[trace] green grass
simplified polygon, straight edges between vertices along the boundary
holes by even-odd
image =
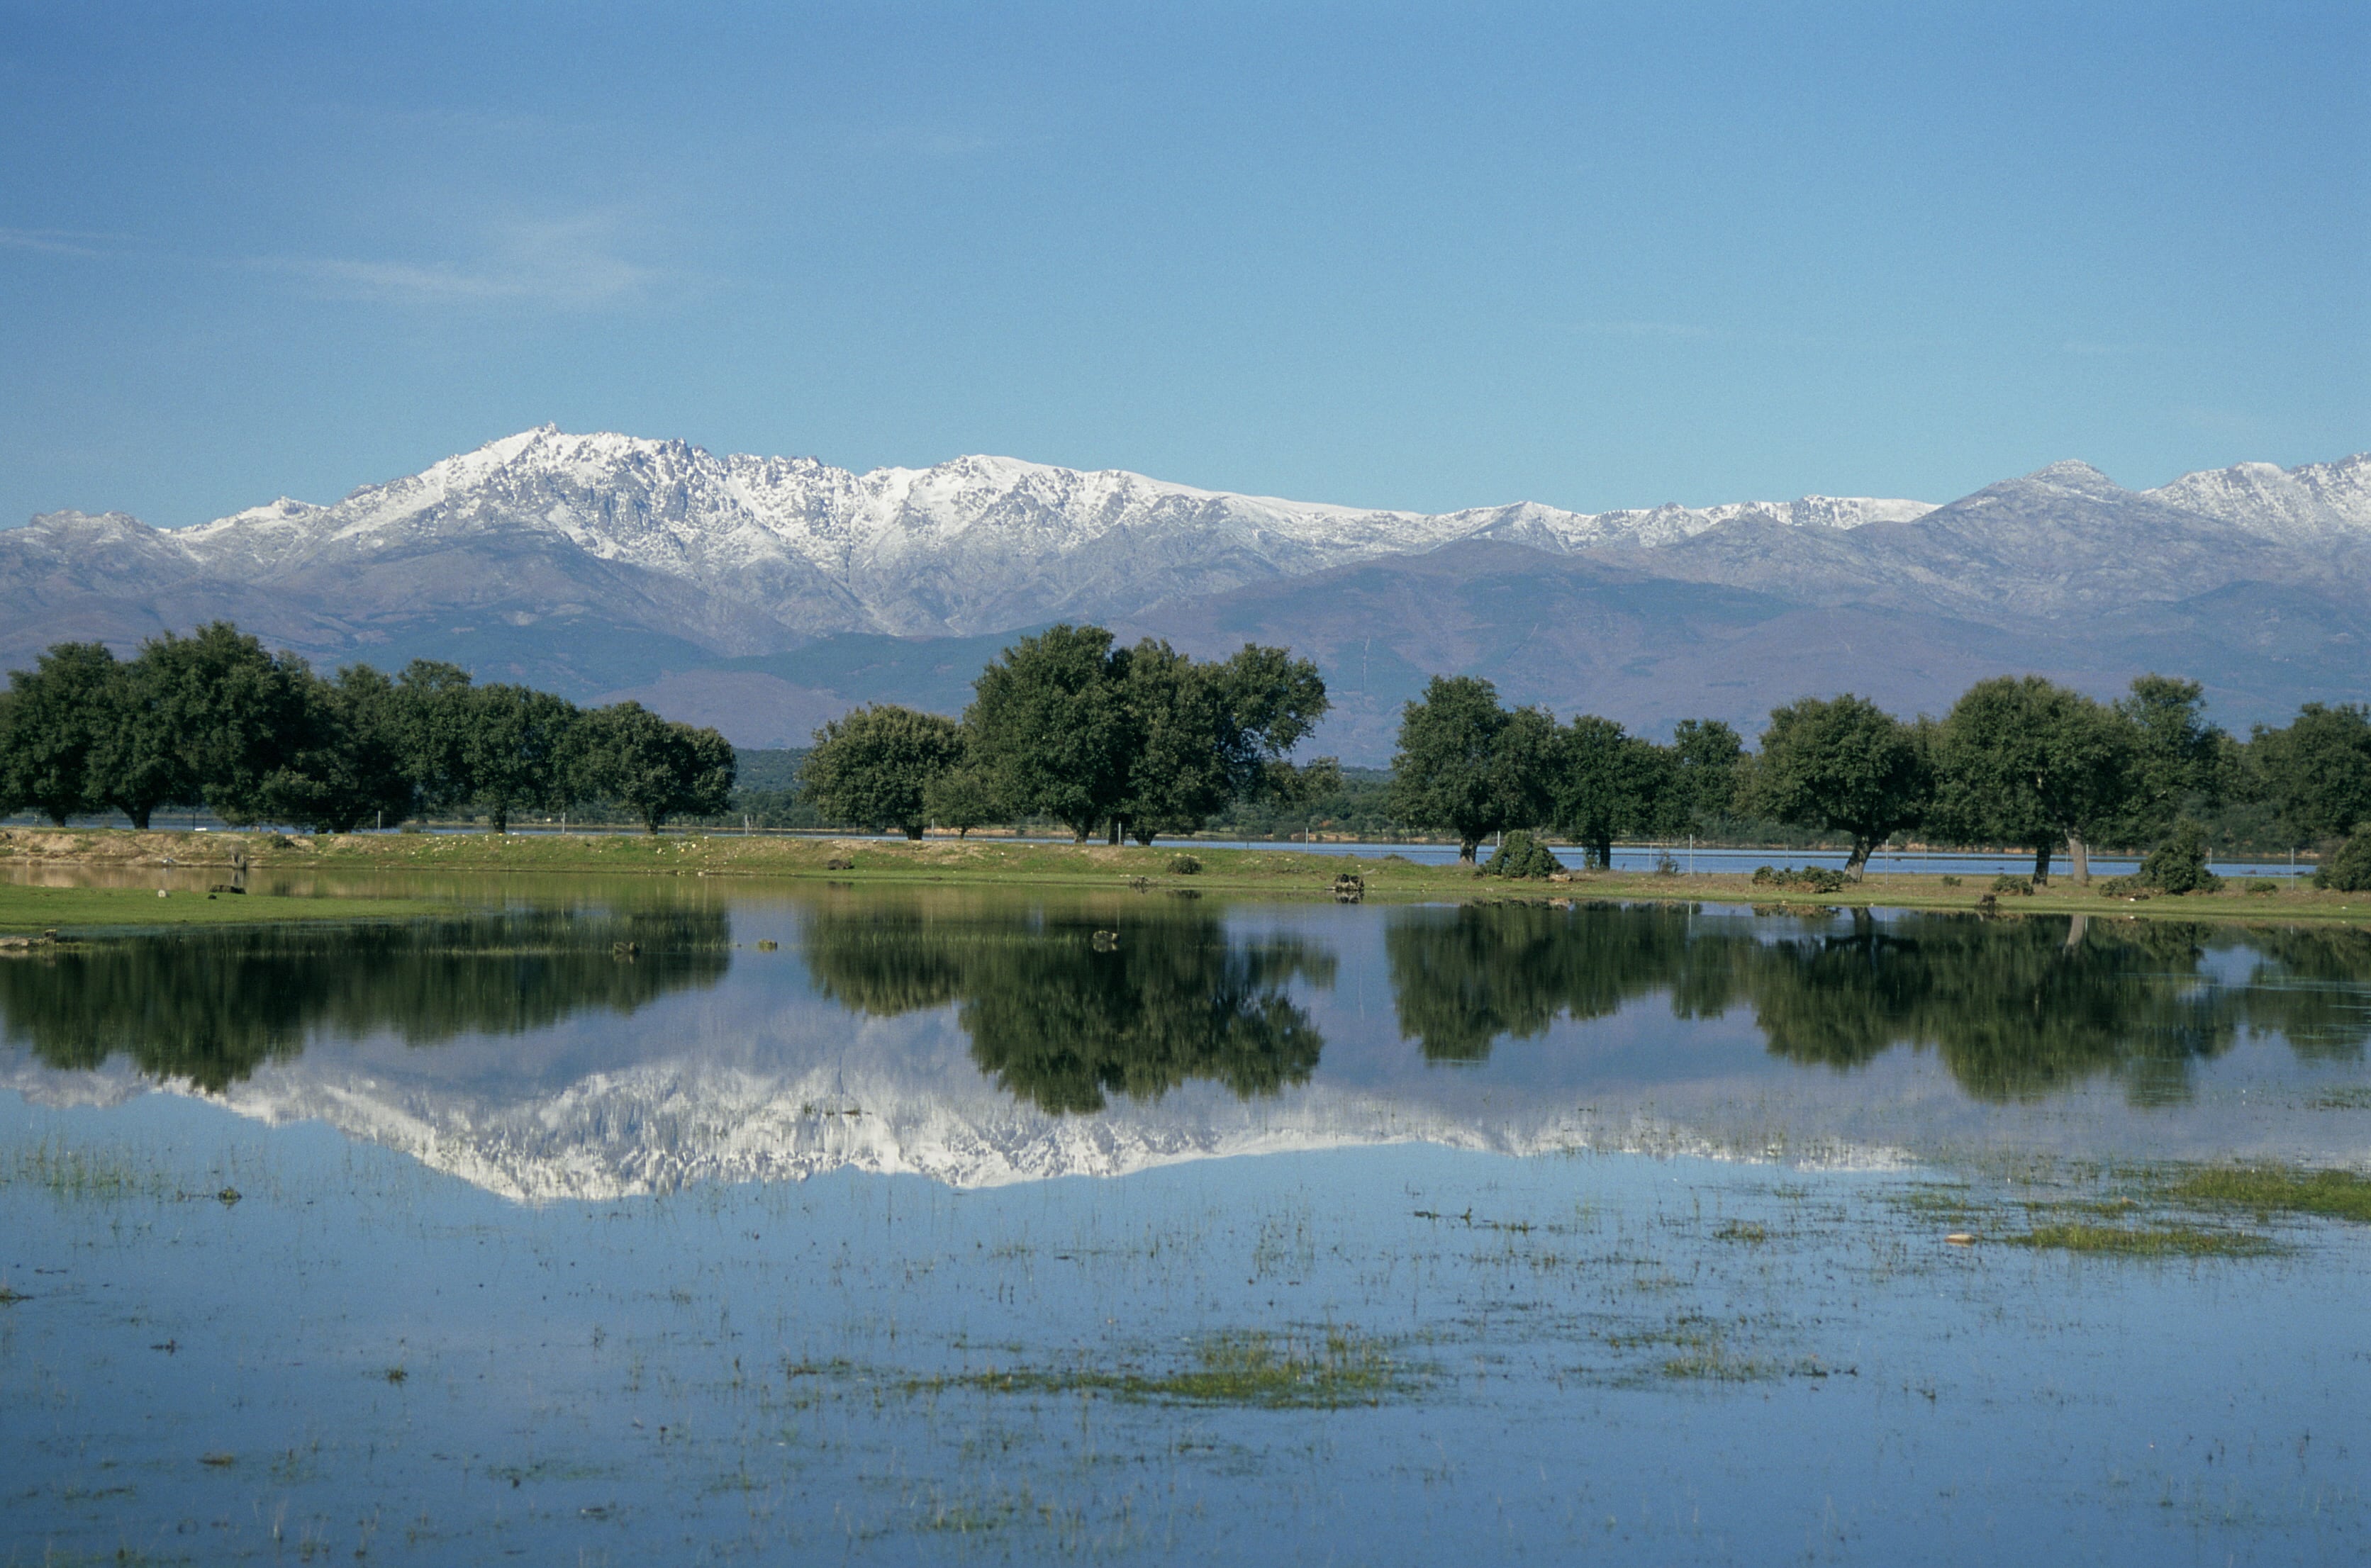
[[[55,929],[63,937],[91,930],[136,927],[248,925],[295,920],[336,921],[409,919],[452,912],[450,904],[417,898],[330,897],[288,897],[262,894],[207,896],[203,892],[175,891],[161,900],[153,888],[54,888],[0,882],[0,932],[29,933]],[[0,953],[0,962],[23,961],[27,951],[37,958],[43,950],[38,943],[33,949]]]
[[[1328,900],[1345,860],[1289,847],[1229,850],[1186,839],[1147,847],[937,837],[916,843],[746,836],[726,833],[433,834],[299,836],[96,830],[32,830],[0,845],[0,864],[70,863],[136,872],[168,856],[186,868],[226,866],[233,848],[244,845],[258,871],[527,872],[845,880],[869,884],[959,883],[1126,888],[1139,878],[1152,894],[1186,890]],[[1563,882],[1477,878],[1470,867],[1364,858],[1356,864],[1371,900],[1392,901],[1507,897],[1754,902],[1755,891],[1747,872],[1667,877],[1649,870],[1577,873]],[[2132,903],[2061,879],[2017,901],[2016,915],[2110,913],[2139,918],[2265,918],[2371,923],[2371,897],[2295,887],[2267,896],[2231,892]],[[1820,898],[1821,905],[1972,910],[1976,893],[1927,875],[1878,874]],[[307,900],[303,917],[353,917],[353,913],[396,915],[379,900]],[[0,930],[41,922],[133,919],[111,905],[95,916],[36,915],[11,922],[0,899]],[[210,905],[199,894],[191,918],[233,918],[222,905],[255,902],[226,897]],[[1180,851],[1192,853],[1204,869],[1188,878],[1168,870]],[[190,895],[158,902],[147,894],[158,912]],[[829,870],[831,859],[850,859],[852,868]]]
[[[2371,1178],[2342,1170],[2309,1170],[2267,1166],[2217,1168],[2200,1170],[2170,1185],[2167,1195],[2194,1205],[2246,1208],[2261,1215],[2289,1212],[2371,1223]]]
[[[1327,1408],[1372,1403],[1412,1391],[1417,1379],[1389,1356],[1382,1342],[1343,1331],[1330,1331],[1312,1340],[1253,1330],[1212,1335],[1199,1342],[1192,1365],[1162,1373],[1082,1367],[999,1370],[911,1380],[908,1392],[930,1392],[954,1387],[1000,1393],[1092,1393],[1129,1401],[1267,1408]]]
[[[2008,1244],[2085,1254],[2154,1258],[2261,1256],[2280,1250],[2271,1239],[2245,1232],[2176,1224],[2133,1228],[2069,1221],[2036,1227],[2027,1234],[2000,1238]]]

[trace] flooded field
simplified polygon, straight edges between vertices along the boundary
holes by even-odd
[[[2371,1528],[2371,935],[2354,930],[1637,905],[1308,906],[1174,898],[584,884],[442,921],[353,928],[223,928],[116,938],[0,966],[0,1562],[1204,1561],[1433,1562],[1448,1552],[1557,1562],[2359,1562]]]

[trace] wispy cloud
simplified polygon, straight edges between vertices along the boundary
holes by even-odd
[[[0,248],[23,250],[55,255],[91,258],[115,253],[126,248],[124,236],[83,231],[0,226]]]
[[[622,254],[621,236],[629,225],[619,213],[597,213],[553,221],[507,221],[487,226],[474,254],[460,259],[297,255],[252,258],[249,265],[301,279],[320,296],[418,307],[514,304],[558,309],[594,309],[630,303],[645,295],[665,274]]]

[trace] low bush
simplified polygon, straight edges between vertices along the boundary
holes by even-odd
[[[1939,879],[1940,885],[1947,887],[1957,887],[1962,885],[1962,878],[1955,874],[1944,874]]]
[[[1199,874],[1203,869],[1203,863],[1196,857],[1189,854],[1178,854],[1170,859],[1166,869],[1172,874],[1187,876]]]
[[[2103,880],[2097,884],[2097,891],[2100,895],[2109,897],[2145,898],[2150,896],[2151,889],[2136,875],[2125,875]]]
[[[2003,874],[1995,876],[1990,889],[1995,894],[2009,894],[2030,896],[2034,891],[2031,878]]]
[[[1564,869],[1562,864],[1550,850],[1528,831],[1517,830],[1506,835],[1499,847],[1482,869],[1484,874],[1505,878],[1543,879]]]
[[[2355,833],[2315,872],[2314,884],[2317,888],[2347,892],[2371,892],[2371,828]]]
[[[1843,871],[1834,868],[1810,866],[1799,869],[1789,867],[1775,869],[1766,865],[1758,869],[1753,875],[1753,883],[1826,894],[1839,892],[1848,885],[1848,880]]]
[[[2279,882],[2273,879],[2264,878],[2253,878],[2247,881],[2244,885],[2245,892],[2250,894],[2265,894],[2276,893],[2280,887]]]
[[[2185,818],[2176,824],[2166,838],[2147,853],[2138,873],[2141,882],[2157,891],[2171,894],[2220,891],[2225,880],[2208,868],[2207,838],[2203,824]]]

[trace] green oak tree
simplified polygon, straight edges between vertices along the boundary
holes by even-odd
[[[721,815],[729,806],[736,765],[733,746],[716,731],[668,721],[631,700],[584,712],[570,732],[569,759],[572,794],[614,801],[632,812],[654,836],[673,815]]]
[[[514,813],[564,809],[572,795],[569,758],[579,709],[556,695],[514,685],[495,684],[470,687],[458,702],[460,777],[466,780],[466,800],[486,815],[494,832],[503,834]]]
[[[895,829],[918,841],[932,816],[930,807],[932,785],[963,764],[966,747],[958,724],[943,716],[883,703],[852,710],[814,731],[814,746],[800,770],[802,792],[827,822],[856,825],[876,833]]]
[[[1611,847],[1615,836],[1652,824],[1664,764],[1649,743],[1627,734],[1618,722],[1592,715],[1579,715],[1558,734],[1550,765],[1551,821],[1559,834],[1583,846],[1588,867],[1610,869]]]
[[[1019,813],[1047,815],[1070,827],[1080,842],[1105,823],[1116,829],[1119,812],[1128,799],[1132,757],[1139,732],[1124,691],[1129,654],[1114,647],[1106,628],[1059,624],[1008,648],[981,672],[964,719],[977,760],[993,775],[998,793]]]
[[[1936,749],[1938,815],[1960,836],[2035,845],[2035,882],[2046,882],[2054,846],[2064,839],[2077,882],[2088,883],[2088,845],[2133,811],[2140,750],[2136,728],[2128,719],[2096,700],[2035,675],[1997,677],[1979,683],[1963,694],[1938,728]]]
[[[2248,763],[2260,795],[2277,811],[2280,822],[2301,841],[2343,838],[2360,827],[2371,826],[2371,710],[2362,704],[2306,703],[2290,724],[2278,730],[2258,725],[2248,746]]]
[[[1833,699],[1805,698],[1774,710],[1747,784],[1747,806],[1763,816],[1805,827],[1850,835],[1852,845],[1846,872],[1857,882],[1872,851],[1894,833],[1920,822],[1928,806],[1931,786],[1929,766],[1914,731],[1865,698],[1846,693]]]
[[[34,669],[11,672],[6,732],[0,738],[0,793],[17,809],[30,805],[62,827],[71,816],[100,809],[107,794],[94,765],[94,753],[103,742],[121,673],[117,660],[102,643],[55,644],[39,656]]]
[[[1388,808],[1398,821],[1414,827],[1444,829],[1458,836],[1461,860],[1472,864],[1481,840],[1506,828],[1535,825],[1548,819],[1556,736],[1554,720],[1541,709],[1505,709],[1491,682],[1468,676],[1433,676],[1420,698],[1405,704],[1393,763]]]
[[[2145,845],[2165,836],[2188,809],[2210,810],[2220,803],[2230,766],[2228,736],[2204,719],[2203,688],[2199,683],[2151,674],[2134,678],[2128,695],[2114,705],[2116,714],[2132,729],[2133,760],[2128,804],[2111,827],[2114,837],[2126,844]]]
[[[120,666],[105,728],[94,749],[93,769],[105,802],[123,812],[137,829],[147,829],[156,811],[168,806],[195,804],[202,791],[190,759],[179,744],[171,696],[171,656],[151,639],[138,656]]]

